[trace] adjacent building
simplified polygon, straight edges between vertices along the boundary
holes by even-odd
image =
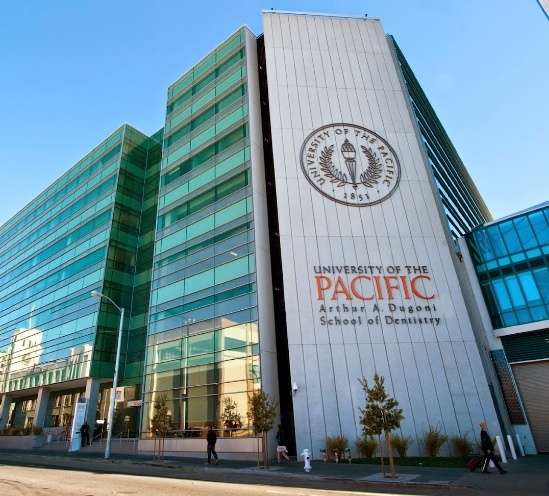
[[[481,225],[460,241],[473,284],[475,299],[487,303],[480,307],[485,347],[490,350],[491,360],[497,375],[497,381],[504,397],[505,407],[514,431],[526,441],[531,433],[532,439],[528,444],[534,444],[538,451],[549,452],[549,428],[545,419],[549,404],[545,388],[549,377],[549,203],[545,203],[509,217]]]
[[[358,418],[366,399],[359,380],[380,374],[405,413],[401,433],[414,439],[410,453],[422,453],[422,435],[431,425],[451,436],[476,432],[479,421],[486,420],[494,433],[519,435],[527,451],[536,452],[527,419],[516,432],[494,351],[487,353],[483,310],[476,306],[465,267],[463,238],[493,219],[393,37],[384,34],[379,19],[264,11],[264,33],[257,37],[243,26],[168,88],[165,126],[150,138],[125,124],[0,229],[0,362],[1,426],[62,426],[71,422],[74,402],[87,401],[87,421],[104,425],[110,398],[116,393],[115,433],[125,421],[139,438],[140,451],[152,451],[154,402],[166,400],[172,428],[165,446],[169,452],[202,453],[204,425],[212,424],[219,434],[219,450],[233,457],[255,457],[256,439],[247,415],[249,398],[260,389],[276,398],[291,452],[308,447],[317,455],[329,436],[346,435],[352,451],[361,431]],[[111,391],[119,313],[108,300],[91,298],[91,290],[100,291],[129,312],[125,320],[118,391]]]
[[[547,0],[537,0],[546,17],[549,19],[549,1]]]

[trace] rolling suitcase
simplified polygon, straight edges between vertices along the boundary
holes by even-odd
[[[475,470],[480,463],[481,462],[481,458],[477,456],[473,456],[468,462],[467,464],[467,468],[472,472]]]

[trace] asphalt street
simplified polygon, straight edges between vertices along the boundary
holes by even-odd
[[[166,457],[160,462],[149,455],[113,452],[110,459],[105,460],[102,451],[85,451],[72,452],[42,448],[30,450],[5,450],[0,447],[0,481],[10,481],[10,467],[25,467],[53,469],[67,471],[90,472],[97,475],[118,474],[131,476],[179,479],[208,482],[268,486],[283,488],[305,488],[339,492],[351,490],[359,493],[394,494],[516,494],[549,495],[549,455],[543,455],[522,457],[517,460],[509,460],[506,467],[508,474],[502,476],[493,469],[493,474],[485,475],[478,470],[471,473],[466,468],[397,467],[397,479],[382,477],[380,465],[370,465],[351,463],[325,463],[313,460],[311,472],[304,472],[304,462],[294,460],[289,464],[277,465],[274,459],[266,470],[252,461],[221,459],[219,465],[205,465],[202,458]]]

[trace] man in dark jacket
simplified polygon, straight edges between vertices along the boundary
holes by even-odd
[[[484,421],[480,423],[481,431],[480,435],[481,439],[481,446],[484,453],[484,457],[483,464],[482,473],[490,473],[488,470],[489,462],[492,461],[501,474],[505,474],[508,472],[502,468],[499,464],[494,454],[494,447],[489,435],[487,431],[487,425]]]
[[[80,429],[81,437],[81,446],[83,447],[90,444],[89,431],[89,426],[86,420],[84,422]]]
[[[217,436],[211,425],[208,425],[207,428],[208,429],[206,438],[207,440],[207,458],[208,456],[207,464],[211,464],[211,455],[213,454],[215,461],[216,466],[219,462],[218,456],[215,450],[215,445],[217,440]]]

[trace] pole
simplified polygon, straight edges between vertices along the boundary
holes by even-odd
[[[390,434],[387,430],[387,412],[384,408],[383,410],[383,414],[384,428],[386,440],[386,444],[388,452],[389,462],[390,462],[391,476],[392,478],[396,478],[396,474],[394,462],[390,440]]]
[[[121,308],[116,305],[120,312],[120,321],[118,333],[118,340],[114,373],[111,400],[108,416],[108,428],[105,452],[105,459],[110,458],[111,450],[111,441],[112,437],[114,413],[117,387],[119,363],[121,346],[124,314],[124,308]]]

